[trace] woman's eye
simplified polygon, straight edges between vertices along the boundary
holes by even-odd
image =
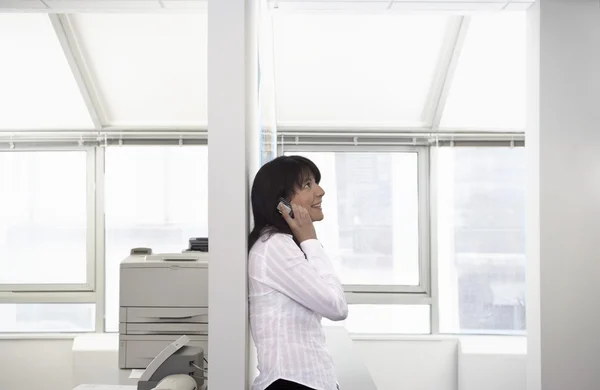
[[[310,182],[308,182],[305,184],[305,188],[310,188]]]

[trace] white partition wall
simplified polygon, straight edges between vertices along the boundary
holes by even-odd
[[[598,248],[600,233],[600,110],[600,7],[597,0],[540,0],[530,10],[530,88],[529,123],[526,142],[529,154],[528,223],[527,237],[528,277],[527,327],[528,331],[528,390],[583,390],[598,389],[600,385],[600,340],[595,336],[600,328],[600,309],[597,302],[600,291],[600,254]]]
[[[246,273],[248,222],[248,191],[250,168],[255,169],[259,151],[252,139],[258,139],[256,119],[257,80],[253,6],[250,0],[211,0],[208,7],[208,89],[209,185],[209,234],[211,258],[209,277],[209,347],[210,387],[214,389],[242,390],[247,388],[248,372],[247,278]]]

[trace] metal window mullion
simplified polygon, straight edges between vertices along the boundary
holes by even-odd
[[[429,208],[430,212],[429,216],[430,236],[430,263],[431,297],[432,299],[430,321],[431,325],[431,333],[435,335],[440,333],[439,281],[439,269],[438,264],[439,260],[438,245],[438,162],[438,148],[431,148],[429,155],[429,175],[428,179],[430,184]]]
[[[431,305],[433,299],[425,294],[415,294],[389,293],[365,293],[345,292],[346,298],[348,304],[388,304],[411,305]]]
[[[489,131],[471,131],[415,132],[380,132],[376,133],[354,132],[325,132],[321,133],[305,131],[301,132],[281,132],[277,139],[277,143],[288,148],[292,147],[305,148],[307,152],[313,147],[346,147],[349,152],[352,147],[401,146],[409,147],[438,145],[445,146],[452,144],[463,146],[521,146],[524,142],[524,132],[520,131],[503,132]]]
[[[418,228],[419,232],[418,236],[419,244],[419,263],[420,287],[426,292],[428,296],[431,296],[431,286],[430,271],[431,267],[430,244],[430,226],[429,222],[430,208],[430,191],[429,174],[430,170],[429,161],[429,148],[418,148],[418,174],[417,178],[418,182]]]
[[[17,304],[22,303],[95,303],[98,295],[94,292],[68,291],[16,291],[12,292],[0,291],[0,304],[5,303]]]
[[[387,144],[375,145],[361,145],[360,142],[357,146],[351,145],[301,145],[303,144],[296,145],[292,143],[289,144],[285,143],[284,148],[285,152],[359,152],[369,153],[384,152],[390,153],[395,152],[418,153],[419,149],[425,148],[424,146],[404,145],[391,145]]]
[[[142,129],[134,131],[116,129],[114,130],[98,132],[89,130],[59,130],[55,131],[33,130],[20,130],[10,131],[0,130],[0,149],[9,148],[11,143],[15,145],[15,149],[37,147],[43,147],[47,145],[51,147],[75,147],[79,145],[94,146],[106,143],[113,144],[125,143],[130,144],[171,144],[176,145],[180,143],[187,144],[208,144],[208,135],[206,130],[199,129],[195,130]]]
[[[190,139],[182,141],[178,139],[140,139],[138,140],[127,140],[119,141],[115,140],[101,141],[91,141],[83,142],[82,147],[87,147],[122,146],[207,146],[207,139]],[[78,147],[79,140],[74,139],[69,141],[50,142],[44,141],[39,141],[15,142],[15,149],[10,150],[0,142],[0,153],[5,150],[13,152],[26,151],[60,150],[58,149],[72,150]]]
[[[95,236],[94,189],[94,165],[95,153],[93,149],[87,149],[86,152],[86,284],[91,292],[95,290],[95,263],[94,265]]]
[[[105,332],[105,320],[104,322],[106,308],[105,279],[105,185],[105,148],[101,147],[96,147],[94,151],[94,161],[93,174],[95,186],[94,187],[94,239],[95,243],[94,252],[95,279],[96,305],[95,328],[96,332]]]
[[[16,293],[23,292],[23,293],[40,292],[91,292],[93,290],[89,283],[52,283],[50,284],[0,284],[0,292],[12,292]]]
[[[396,285],[378,285],[356,284],[344,284],[344,289],[346,292],[359,294],[366,293],[391,293],[414,294],[427,294],[427,291],[424,290],[422,286]]]

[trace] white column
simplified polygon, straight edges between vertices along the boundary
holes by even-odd
[[[526,142],[529,168],[527,247],[527,274],[528,390],[587,390],[600,388],[600,339],[596,336],[600,325],[600,308],[598,304],[600,289],[600,163],[600,7],[598,0],[539,0],[529,11],[530,33],[529,116]]]
[[[208,7],[208,145],[209,241],[210,260],[209,277],[209,388],[216,389],[243,390],[248,388],[248,357],[247,284],[247,244],[249,207],[248,196],[250,180],[258,165],[258,131],[256,115],[257,79],[254,4],[249,0],[210,0]]]
[[[258,50],[259,28],[258,24],[262,22],[259,12],[264,5],[259,3],[254,0],[250,0],[247,5],[250,19],[246,29],[247,33],[247,45],[246,49],[247,57],[246,69],[249,86],[247,93],[247,126],[246,130],[247,140],[246,157],[248,164],[248,189],[251,190],[252,183],[257,172],[260,168],[262,163],[261,148],[261,123],[259,103],[258,69],[259,65],[258,58],[259,54]],[[248,368],[247,375],[248,383],[247,387],[248,389],[258,374],[258,363],[256,347],[251,337],[249,327],[248,329],[248,348],[247,352],[248,360]],[[248,206],[249,229],[253,229],[251,203],[249,195],[247,198]],[[277,135],[275,126],[273,129],[273,136]]]

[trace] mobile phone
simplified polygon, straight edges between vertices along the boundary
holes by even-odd
[[[277,209],[281,215],[282,213],[279,209],[279,205],[283,205],[285,207],[289,214],[291,218],[294,218],[293,210],[292,210],[290,202],[289,202],[285,199],[282,196],[280,199],[279,197],[279,202],[277,208]]]

